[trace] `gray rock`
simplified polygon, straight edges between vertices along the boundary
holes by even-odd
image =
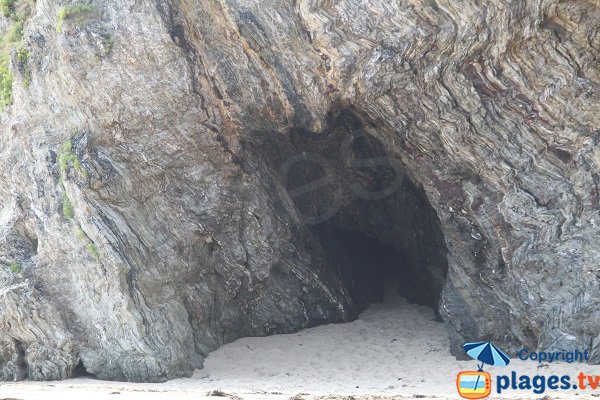
[[[37,0],[26,23],[22,45],[30,52],[25,64],[12,52],[14,104],[0,115],[0,380],[46,380],[72,377],[80,368],[105,380],[160,381],[191,374],[209,352],[239,337],[291,332],[316,324],[351,320],[369,303],[381,298],[381,274],[395,269],[402,293],[415,301],[438,306],[457,356],[464,340],[491,339],[510,353],[519,348],[591,350],[592,362],[600,363],[600,248],[600,135],[598,4],[586,1],[456,3],[451,1],[317,1],[95,1],[92,9],[66,15],[59,30],[59,1]],[[3,18],[0,30],[10,26]]]

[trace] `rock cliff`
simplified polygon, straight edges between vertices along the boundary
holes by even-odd
[[[351,320],[368,304],[379,299],[386,273],[400,280],[400,290],[411,299],[435,306],[448,329],[456,355],[463,340],[491,339],[510,352],[520,348],[591,350],[592,362],[600,363],[600,136],[599,3],[595,0],[466,1],[446,0],[256,0],[104,1],[76,3],[54,0],[2,1],[0,72],[0,380],[61,380],[84,370],[104,380],[161,381],[190,374],[210,351],[239,337],[293,331],[318,324]]]

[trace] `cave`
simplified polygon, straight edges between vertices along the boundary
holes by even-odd
[[[411,255],[400,247],[379,240],[359,231],[346,230],[328,227],[330,240],[336,243],[337,253],[332,255],[331,263],[339,265],[334,259],[343,259],[344,266],[338,269],[339,277],[348,289],[352,298],[364,306],[372,302],[382,302],[387,300],[390,291],[395,291],[410,302],[428,306],[437,311],[437,307],[442,286],[431,285],[429,281],[433,278],[429,271],[420,272],[418,264],[411,261]]]
[[[74,378],[87,378],[96,379],[96,376],[88,371],[85,366],[82,360],[80,360],[78,364],[76,366],[71,375]]]
[[[326,254],[327,268],[332,270],[348,291],[359,312],[374,302],[388,301],[390,291],[395,291],[410,302],[432,307],[439,319],[438,305],[447,274],[446,248],[435,212],[428,203],[424,194],[410,181],[405,181],[394,193],[384,199],[378,200],[354,199],[330,219],[311,228]]]
[[[191,375],[206,355],[239,338],[295,333],[310,326],[347,322],[385,306],[389,287],[415,304],[400,304],[431,321],[430,305],[444,322],[435,333],[449,340],[434,347],[464,357],[463,343],[486,340],[513,355],[525,347],[533,351],[589,350],[590,363],[600,363],[600,248],[600,140],[598,55],[600,8],[597,1],[490,2],[282,1],[231,1],[83,2],[10,0],[0,21],[0,144],[0,380],[61,380],[86,371],[102,379],[155,382]],[[296,393],[317,391],[307,386]]]
[[[372,303],[384,301],[386,291],[393,290],[411,302],[432,307],[439,319],[438,307],[448,268],[446,245],[437,214],[422,187],[411,177],[402,161],[387,151],[390,146],[379,132],[376,125],[366,123],[351,111],[343,111],[330,119],[330,124],[322,133],[316,134],[297,129],[292,132],[289,147],[267,140],[260,143],[261,154],[273,157],[269,166],[277,170],[282,198],[281,205],[302,228],[316,260],[321,260],[315,266],[319,273],[340,284],[351,298],[354,307],[351,313],[353,317]]]

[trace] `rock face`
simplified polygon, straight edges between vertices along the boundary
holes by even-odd
[[[600,363],[600,198],[599,5],[595,0],[461,2],[446,0],[316,0],[94,1],[92,6],[37,0],[24,23],[23,52],[11,51],[13,103],[0,116],[0,380],[64,379],[82,369],[102,379],[155,382],[191,374],[209,351],[242,336],[290,332],[316,324],[349,320],[381,294],[382,279],[393,275],[408,298],[438,306],[457,355],[462,340],[491,339],[510,353],[519,348],[591,350],[592,362]],[[0,29],[10,30],[10,18],[3,18]]]

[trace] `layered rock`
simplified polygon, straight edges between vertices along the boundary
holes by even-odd
[[[236,0],[123,2],[98,1],[87,7],[37,0],[27,19],[22,44],[29,57],[12,52],[13,104],[1,114],[0,169],[0,379],[64,379],[81,367],[104,380],[159,381],[190,374],[208,352],[241,336],[290,332],[316,324],[349,320],[381,293],[365,281],[371,272],[353,263],[348,244],[336,232],[356,232],[403,252],[431,300],[441,293],[439,308],[456,352],[463,340],[491,339],[510,352],[520,347],[591,350],[593,363],[600,361],[600,320],[598,316],[600,273],[600,176],[598,65],[600,7],[593,1],[468,2],[409,0],[269,1]]]

